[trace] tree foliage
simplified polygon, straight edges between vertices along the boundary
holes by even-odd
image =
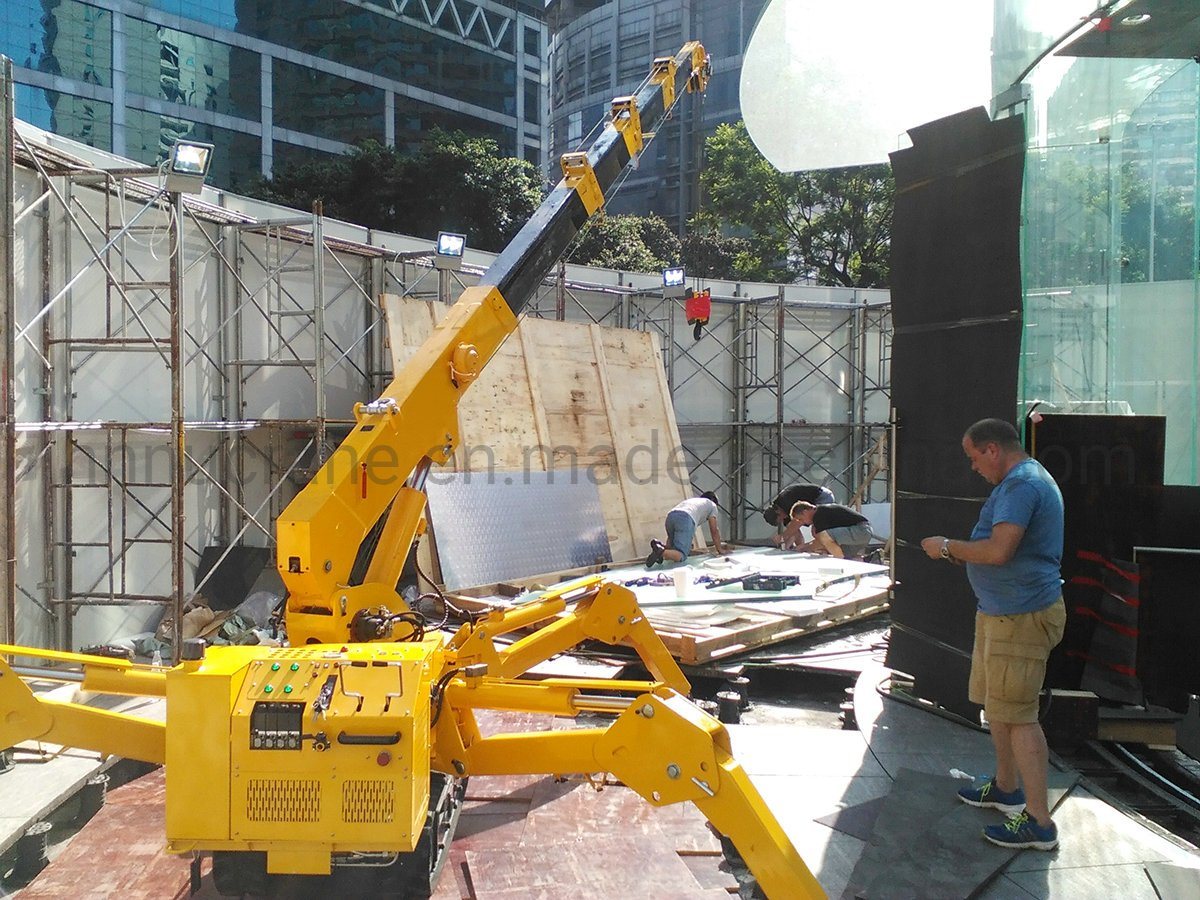
[[[667,267],[678,265],[680,257],[680,241],[665,220],[655,214],[645,216],[625,215],[600,215],[592,217],[579,233],[565,255],[571,262],[632,272],[657,272]]]
[[[434,127],[414,155],[369,140],[332,160],[286,165],[249,192],[252,196],[301,209],[310,209],[314,200],[323,199],[325,214],[357,224],[432,239],[442,230],[466,234],[469,246],[498,252],[529,218],[544,197],[544,185],[536,167],[523,160],[501,156],[496,141]]]
[[[743,122],[720,125],[706,143],[705,166],[701,175],[706,211],[729,227],[744,232],[751,248],[740,260],[746,278],[779,282],[811,277],[822,285],[876,287],[887,286],[894,188],[889,165],[878,165],[797,173],[780,173],[759,152],[750,139]]]
[[[700,213],[690,219],[687,232],[681,242],[681,263],[686,269],[689,276],[735,280],[759,280],[754,276],[760,266],[751,241],[744,237],[727,235],[722,232],[718,223],[711,215]]]

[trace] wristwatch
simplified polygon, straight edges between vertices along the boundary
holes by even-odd
[[[940,558],[947,560],[952,560],[949,547],[950,543],[950,538],[944,538],[942,544],[940,552]]]

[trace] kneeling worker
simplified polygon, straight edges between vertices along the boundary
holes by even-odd
[[[666,560],[679,562],[687,558],[691,550],[696,529],[707,519],[713,544],[713,552],[719,554],[723,548],[716,516],[717,510],[717,498],[714,492],[709,491],[680,503],[669,512],[665,520],[667,542],[651,539],[651,551],[646,560],[646,566],[650,567]]]
[[[783,549],[792,549],[801,543],[802,537],[799,524],[791,521],[791,510],[795,503],[802,501],[817,505],[834,504],[835,500],[833,493],[826,487],[813,484],[797,483],[791,485],[780,492],[762,512],[764,518],[768,524],[774,527],[784,526],[783,532],[772,535],[772,542]]]
[[[841,558],[861,558],[872,538],[872,533],[867,518],[850,508],[839,504],[828,504],[817,506],[809,502],[799,501],[791,509],[792,522],[801,526],[811,526],[814,540],[803,548]]]

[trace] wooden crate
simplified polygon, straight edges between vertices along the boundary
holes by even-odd
[[[647,552],[650,538],[663,536],[665,513],[691,494],[689,473],[681,465],[680,441],[656,334],[550,320],[524,319],[464,396],[457,412],[461,441],[454,463],[455,471],[552,471],[596,481],[613,559],[628,559]],[[383,298],[394,372],[417,351],[449,307],[436,302],[408,299],[385,294]]]

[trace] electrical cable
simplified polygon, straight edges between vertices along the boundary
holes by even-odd
[[[487,614],[485,611],[473,612],[461,608],[452,603],[439,587],[422,569],[414,546],[412,550],[414,566],[419,577],[427,583],[432,589],[434,594],[443,605],[445,612],[442,626],[447,620],[451,612],[473,626],[481,618]],[[430,594],[424,594],[418,598],[430,596]]]
[[[459,673],[460,669],[451,669],[440,677],[431,690],[431,703],[433,707],[430,724],[431,729],[438,723],[444,702],[445,689],[450,680]]]

